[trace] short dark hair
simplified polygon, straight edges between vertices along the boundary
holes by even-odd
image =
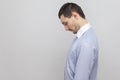
[[[81,17],[85,19],[85,15],[82,10],[80,6],[74,3],[68,3],[70,2],[66,3],[60,8],[58,15],[59,19],[60,18],[62,14],[63,15],[66,17],[70,18],[72,16],[72,12],[77,12]]]

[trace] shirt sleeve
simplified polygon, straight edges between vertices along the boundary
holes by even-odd
[[[87,43],[83,43],[80,47],[78,51],[77,49],[78,59],[77,57],[77,62],[75,68],[75,72],[74,79],[72,80],[91,80],[89,79],[91,70],[94,63],[94,48],[92,47]]]

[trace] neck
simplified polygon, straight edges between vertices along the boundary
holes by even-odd
[[[80,27],[80,28],[84,26],[84,25],[88,23],[89,22],[85,19],[81,20],[79,25]]]
[[[78,24],[77,31],[81,28],[86,24],[89,22],[85,19],[81,18],[82,19],[78,20]]]

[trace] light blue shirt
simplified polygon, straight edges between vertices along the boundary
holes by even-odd
[[[89,23],[86,24],[82,27],[80,29],[77,33],[75,39],[74,39],[71,47],[67,56],[66,65],[65,64],[64,80],[96,80],[97,73],[98,59],[98,43],[94,32]]]

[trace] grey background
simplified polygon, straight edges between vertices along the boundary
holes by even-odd
[[[119,37],[120,31],[119,32],[120,26],[120,9],[119,11],[120,4],[119,6],[120,2],[119,0],[42,0],[44,1],[38,0],[0,0],[0,80],[64,80],[63,76],[65,60],[66,60],[66,55],[71,43],[74,36],[71,32],[66,32],[64,29],[57,16],[59,9],[66,1],[75,2],[80,5],[81,5],[85,13],[87,18],[91,24],[92,24],[98,38],[100,46],[99,62],[98,75],[98,80],[119,80],[120,78],[119,73],[120,75],[120,62],[119,64],[120,58],[120,35]]]

